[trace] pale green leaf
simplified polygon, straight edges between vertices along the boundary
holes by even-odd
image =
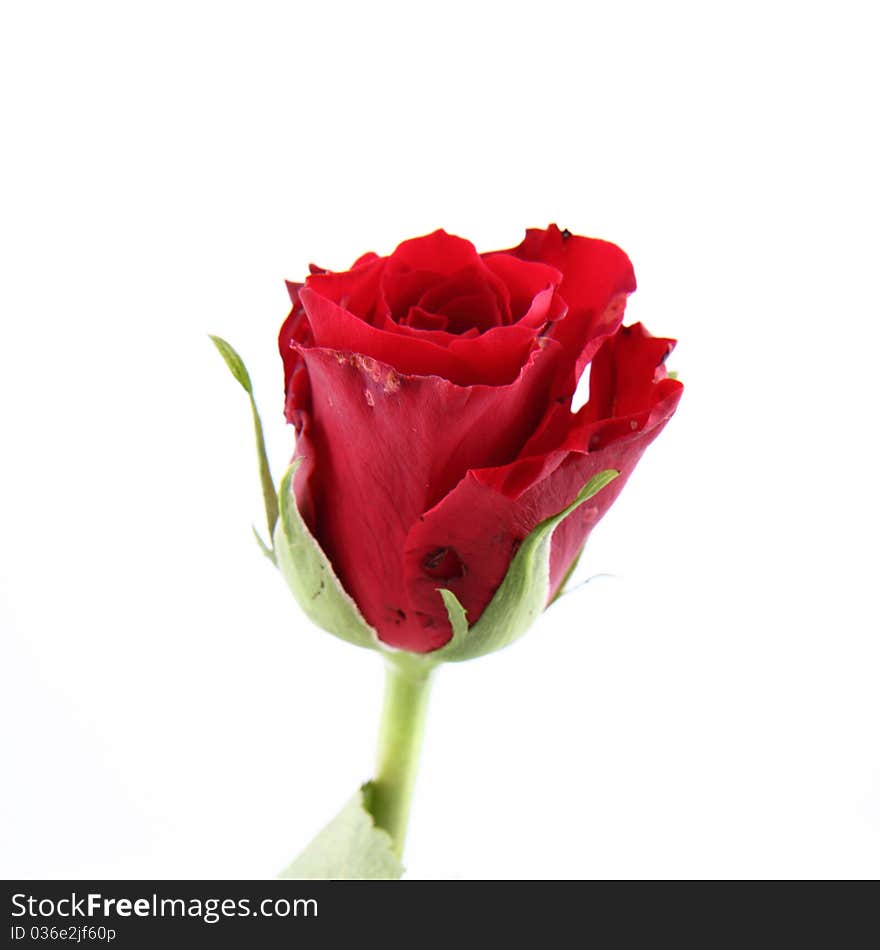
[[[274,547],[279,569],[303,611],[318,626],[344,640],[366,648],[375,649],[380,645],[374,629],[366,623],[354,601],[342,586],[324,552],[309,531],[298,509],[293,491],[293,477],[302,460],[297,457],[284,475],[279,492],[280,517],[274,534]]]
[[[391,837],[387,832],[376,827],[372,817],[365,807],[365,796],[369,790],[368,785],[361,788],[342,810],[309,844],[294,862],[278,876],[282,879],[307,880],[398,880],[404,870],[393,851]]]
[[[271,539],[278,519],[278,503],[267,455],[263,429],[253,393],[250,377],[242,359],[235,349],[225,340],[217,336],[209,335],[211,339],[233,376],[242,386],[249,396],[252,412],[261,487],[268,529]]]
[[[552,533],[561,521],[611,482],[619,473],[613,470],[606,470],[594,476],[568,507],[537,526],[521,544],[502,583],[475,625],[468,630],[462,605],[451,591],[440,590],[455,634],[446,645],[429,655],[432,660],[458,662],[484,655],[507,646],[525,633],[547,605],[550,587],[549,568]]]
[[[243,361],[234,348],[224,339],[215,335],[208,335],[212,341],[232,374],[249,395],[253,395],[251,380]]]

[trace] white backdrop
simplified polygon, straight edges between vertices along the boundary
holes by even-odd
[[[310,261],[341,270],[368,248],[387,254],[401,239],[443,227],[489,249],[517,244],[525,226],[559,225],[619,242],[633,258],[640,284],[628,317],[682,341],[670,364],[687,384],[682,406],[590,543],[579,573],[610,573],[560,603],[526,639],[502,654],[440,672],[406,855],[410,877],[880,876],[880,720],[877,579],[878,150],[874,117],[878,72],[870,3],[340,3],[176,3],[6,3],[0,20],[2,296],[0,576],[2,779],[0,874],[7,877],[272,877],[370,773],[381,692],[381,663],[309,626],[248,534],[261,513],[247,403],[205,336],[219,332],[240,348],[254,379],[277,476],[292,451],[292,431],[284,425],[276,334],[288,307],[283,278],[300,279]]]

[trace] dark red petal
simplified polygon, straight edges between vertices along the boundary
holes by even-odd
[[[286,287],[292,304],[296,307],[299,303],[298,293],[305,284],[289,281],[285,281]]]
[[[405,324],[398,324],[396,332],[408,336],[429,340],[441,346],[446,347],[461,339],[471,339],[479,336],[479,332],[475,327],[461,334],[450,333],[442,330],[433,330],[425,329],[424,325],[417,327],[411,327]],[[438,321],[444,319],[437,315],[430,316]],[[428,317],[424,315],[424,323],[427,323]]]
[[[510,294],[505,284],[484,262],[469,242],[440,231],[433,234],[402,243],[387,260],[380,286],[380,296],[394,320],[401,320],[412,306],[417,305],[429,311],[440,309],[451,300],[464,296],[487,297],[476,313],[478,323],[485,323],[485,312],[494,314],[487,324],[510,323]]]
[[[587,414],[591,420],[626,415],[644,405],[649,398],[655,383],[666,375],[664,362],[676,343],[672,339],[653,337],[641,323],[620,329],[614,336],[607,339],[592,362],[590,377],[590,393]]]
[[[632,421],[678,385],[660,383],[666,379],[665,361],[677,341],[671,339],[654,337],[639,323],[621,329],[602,344],[590,367],[590,393],[588,403],[573,417],[565,405],[554,403],[522,451],[523,456],[539,455],[561,447],[575,449],[582,443],[594,448],[632,427]]]
[[[577,236],[551,225],[547,230],[529,229],[522,244],[508,253],[527,260],[541,261],[559,270],[564,275],[559,291],[568,306],[566,317],[555,324],[550,332],[571,356],[559,379],[557,390],[564,395],[571,395],[583,370],[605,338],[616,331],[622,322],[627,295],[637,289],[632,265],[625,253],[615,245],[605,241]]]
[[[387,315],[391,323],[404,319],[411,308],[437,280],[437,275],[430,271],[422,270],[413,270],[397,267],[392,263],[384,268],[380,285],[380,295]]]
[[[378,258],[364,262],[348,272],[316,274],[310,275],[307,279],[304,291],[299,293],[300,299],[305,303],[304,292],[309,291],[316,294],[363,320],[371,321],[378,296],[379,283],[384,263],[383,259]],[[320,329],[310,312],[309,318],[317,337]]]
[[[462,238],[448,234],[445,230],[440,229],[430,234],[402,242],[390,256],[389,260],[394,266],[415,270],[421,270],[443,276],[450,275],[467,268],[480,265],[480,257],[472,243]]]
[[[398,326],[413,330],[418,330],[431,332],[436,331],[445,332],[449,322],[448,317],[442,314],[429,312],[419,307],[410,307],[408,312],[401,320]],[[387,322],[382,329],[389,329]],[[449,338],[454,338],[455,334],[449,334]],[[440,338],[435,337],[434,340],[438,342]]]
[[[508,290],[511,303],[511,320],[515,322],[527,316],[533,308],[536,296],[547,297],[546,290],[559,288],[563,275],[554,267],[538,262],[522,260],[508,253],[496,252],[482,256],[486,266],[495,274]]]
[[[502,324],[503,320],[498,298],[481,271],[472,267],[455,273],[437,281],[422,294],[418,302],[418,309],[445,315],[449,318],[449,327],[452,332],[465,332],[474,327],[483,331]]]
[[[279,335],[279,350],[283,362],[285,386],[285,418],[300,431],[303,419],[302,413],[308,409],[309,395],[308,379],[303,362],[296,348],[297,344],[311,344],[313,340],[311,330],[298,296],[299,291],[304,285],[287,281],[287,288],[293,303],[293,308],[281,328]]]
[[[475,329],[480,333],[502,325],[502,320],[499,312],[495,295],[490,292],[481,295],[461,296],[448,301],[438,307],[435,313],[446,318],[448,331],[459,336],[466,334]]]
[[[516,325],[495,328],[476,338],[459,338],[446,347],[421,336],[400,333],[396,326],[391,330],[372,326],[318,292],[308,283],[299,294],[307,313],[317,346],[352,353],[359,353],[394,367],[398,372],[410,375],[437,375],[462,386],[485,384],[499,386],[507,385],[515,380],[534,346],[536,333],[529,327]]]
[[[422,614],[445,626],[447,639],[451,634],[435,579],[422,567],[429,553],[443,548],[454,552],[464,568],[460,576],[451,578],[448,584],[468,612],[469,622],[475,623],[505,575],[517,547],[539,522],[565,508],[593,475],[605,469],[616,469],[622,474],[591,501],[567,518],[555,532],[551,552],[551,588],[555,591],[594,526],[620,492],[642,453],[671,417],[681,395],[681,383],[658,376],[656,358],[665,354],[669,341],[659,341],[632,327],[625,340],[609,354],[616,363],[612,389],[626,401],[626,413],[612,418],[592,418],[586,406],[576,415],[555,406],[548,414],[551,422],[538,428],[540,435],[531,437],[517,461],[472,472],[416,524],[407,539],[406,568],[411,601]],[[643,396],[639,401],[630,398],[637,390]]]
[[[404,552],[407,537],[419,518],[457,484],[469,469],[496,465],[516,456],[543,412],[543,394],[555,369],[554,344],[535,351],[515,381],[509,385],[461,387],[436,376],[405,376],[386,364],[364,356],[318,348],[301,348],[311,387],[311,408],[307,425],[297,443],[297,453],[307,460],[296,480],[298,498],[309,525],[351,595],[387,644],[420,652],[438,647],[448,636],[445,620],[412,605],[404,574]],[[429,560],[430,569],[454,576],[457,570],[454,554],[438,559],[436,549]]]

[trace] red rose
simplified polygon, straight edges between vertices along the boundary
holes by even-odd
[[[503,579],[518,545],[538,523],[564,509],[596,472],[616,468],[621,476],[562,522],[552,538],[551,595],[558,589],[594,526],[619,493],[640,456],[674,412],[683,386],[667,376],[663,364],[675,341],[651,337],[641,325],[621,327],[626,298],[637,286],[628,257],[611,243],[579,237],[554,227],[528,231],[522,244],[512,250],[479,255],[469,242],[441,231],[402,243],[390,256],[363,255],[347,273],[312,272],[304,284],[289,284],[293,308],[279,335],[286,382],[286,415],[299,431],[296,454],[304,459],[296,478],[297,505],[349,594],[386,645],[426,653],[446,643],[453,634],[438,587],[452,590],[474,624]],[[591,361],[589,402],[576,413],[569,409],[579,376]]]

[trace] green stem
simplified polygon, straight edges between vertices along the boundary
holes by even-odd
[[[371,786],[369,807],[377,825],[390,833],[397,856],[402,856],[426,718],[431,679],[431,666],[402,657],[398,660],[388,657],[386,663],[385,694],[380,728],[376,774]]]

